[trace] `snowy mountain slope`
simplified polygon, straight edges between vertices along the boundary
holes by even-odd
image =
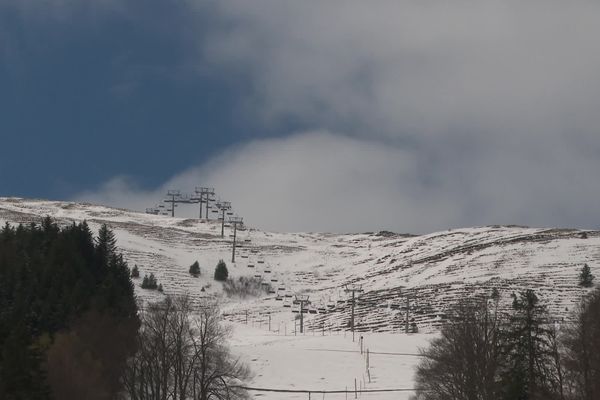
[[[498,288],[506,306],[513,291],[533,287],[558,317],[565,317],[586,291],[577,286],[577,277],[582,265],[588,262],[594,274],[600,276],[600,232],[559,229],[545,229],[499,226],[459,229],[419,236],[365,233],[361,234],[271,233],[249,228],[238,233],[239,247],[235,265],[231,263],[231,247],[230,228],[226,228],[224,238],[220,237],[221,227],[219,222],[165,217],[88,204],[0,198],[0,223],[38,222],[47,214],[63,224],[86,220],[95,231],[103,222],[109,224],[117,235],[119,247],[131,266],[137,264],[142,275],[154,272],[166,293],[189,293],[195,297],[221,293],[220,286],[211,277],[218,259],[226,260],[231,276],[256,276],[271,285],[271,292],[262,298],[249,300],[221,299],[228,319],[240,322],[249,319],[266,324],[269,312],[273,329],[291,329],[298,306],[293,303],[293,296],[301,292],[310,295],[311,304],[306,314],[307,328],[314,330],[345,330],[349,323],[351,307],[343,286],[350,283],[362,285],[362,290],[356,305],[356,328],[367,331],[401,331],[405,326],[406,296],[410,299],[410,319],[423,331],[433,331],[443,319],[448,306],[459,298],[478,292],[490,292],[492,287]],[[136,282],[136,293],[142,301],[152,301],[161,297],[159,292],[141,289],[139,278]],[[201,264],[202,274],[198,279],[188,275],[189,265],[196,260]]]

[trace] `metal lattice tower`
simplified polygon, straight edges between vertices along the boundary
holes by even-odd
[[[303,333],[304,324],[303,323],[303,316],[304,306],[310,304],[309,297],[308,295],[295,295],[295,301],[299,303],[300,305],[300,333]]]
[[[176,203],[178,203],[181,197],[181,192],[178,190],[168,190],[167,195],[167,199],[164,200],[164,202],[169,203],[171,203],[171,209],[168,211],[171,211],[171,217],[175,216],[174,210],[175,212]]]
[[[345,292],[351,292],[352,294],[351,307],[351,328],[352,332],[353,342],[355,341],[355,298],[356,300],[355,294],[358,293],[363,292],[362,286],[360,285],[346,285],[345,288]]]
[[[229,218],[229,222],[234,225],[233,243],[232,252],[232,263],[236,262],[235,261],[236,240],[237,230],[237,226],[243,224],[243,218],[241,217],[233,216]]]
[[[225,216],[226,212],[228,215],[232,215],[231,211],[230,213],[231,207],[231,203],[227,201],[220,201],[215,204],[217,208],[221,211],[222,214],[221,219],[222,224],[221,229],[221,236],[223,239],[224,235]]]
[[[210,206],[209,202],[214,200],[213,196],[215,195],[214,188],[204,187],[195,187],[195,194],[192,198],[199,203],[199,218],[202,219],[202,203],[206,203],[206,219],[209,219],[209,214],[208,214]]]

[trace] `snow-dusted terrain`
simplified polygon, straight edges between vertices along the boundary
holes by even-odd
[[[110,225],[117,235],[119,247],[131,266],[137,264],[142,275],[154,273],[167,294],[188,293],[195,297],[221,294],[220,284],[213,281],[212,274],[219,259],[226,260],[231,277],[247,275],[262,279],[272,289],[265,297],[246,300],[221,298],[226,318],[235,326],[234,348],[248,358],[257,375],[252,386],[306,389],[343,389],[354,385],[354,378],[366,382],[364,358],[348,332],[351,306],[343,286],[349,284],[360,285],[363,290],[356,303],[356,328],[374,352],[415,353],[417,345],[425,345],[428,332],[433,334],[443,320],[448,307],[459,298],[498,288],[506,306],[512,292],[532,287],[558,318],[567,318],[585,291],[577,285],[579,270],[587,262],[595,275],[600,276],[600,232],[565,229],[547,229],[499,226],[458,229],[418,236],[392,234],[388,232],[355,234],[273,233],[247,228],[239,233],[235,264],[231,263],[231,227],[225,228],[225,237],[221,238],[221,226],[219,222],[159,216],[87,204],[0,198],[0,224],[38,222],[47,214],[63,224],[86,219],[94,231],[103,223]],[[371,361],[371,383],[366,383],[367,389],[409,387],[417,357],[408,355],[373,355]],[[307,331],[303,336],[293,336],[299,307],[293,302],[295,294],[309,294],[311,303],[304,317]],[[141,301],[152,301],[164,295],[140,288],[141,279],[136,279],[136,293]],[[404,335],[407,297],[410,303],[409,321],[415,323],[421,335]],[[306,394],[261,393],[264,398],[307,398]],[[199,260],[203,275],[195,279],[188,272],[189,264]],[[408,394],[371,394],[372,398],[408,398]],[[326,398],[346,398],[328,394]]]

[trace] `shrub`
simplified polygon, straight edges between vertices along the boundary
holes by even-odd
[[[132,269],[130,274],[132,278],[138,278],[140,274],[139,275],[139,270],[137,264],[132,268]]]
[[[223,289],[228,297],[235,297],[245,298],[250,296],[257,297],[268,293],[271,288],[271,285],[261,281],[260,279],[253,277],[240,277],[236,280],[229,278],[224,282]]]
[[[228,277],[228,271],[225,262],[221,259],[218,263],[215,269],[214,275],[214,279],[218,281],[226,281]]]
[[[192,276],[197,277],[201,275],[201,272],[200,267],[198,261],[196,261],[190,266],[189,271],[189,272]]]
[[[585,263],[581,270],[579,277],[579,285],[583,287],[591,287],[593,284],[594,276],[591,272],[590,267],[586,264]]]
[[[158,288],[157,280],[152,272],[149,276],[147,275],[144,276],[141,287],[144,289],[149,289],[153,290]]]

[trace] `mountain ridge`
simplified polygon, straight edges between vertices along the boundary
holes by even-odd
[[[570,311],[589,290],[578,286],[577,276],[584,263],[589,264],[595,276],[600,274],[600,231],[565,228],[539,228],[493,225],[485,227],[461,228],[421,235],[367,233],[345,234],[323,233],[283,233],[267,232],[248,227],[238,232],[239,245],[235,263],[231,263],[231,240],[227,227],[225,238],[220,238],[222,224],[212,221],[165,217],[91,204],[14,198],[0,198],[0,224],[38,222],[47,215],[64,224],[86,220],[94,231],[105,222],[115,231],[119,246],[130,266],[138,264],[142,276],[153,272],[168,294],[188,293],[194,296],[218,295],[228,319],[242,321],[248,312],[254,318],[266,318],[267,312],[275,322],[294,319],[298,310],[293,301],[295,294],[309,294],[312,302],[306,313],[307,327],[314,329],[347,329],[352,308],[344,289],[347,284],[361,285],[363,290],[356,305],[356,330],[402,331],[406,324],[406,298],[409,298],[409,321],[423,331],[435,331],[445,319],[449,306],[461,298],[478,294],[489,294],[494,287],[501,292],[503,307],[509,307],[511,293],[528,288],[534,289],[558,319],[570,318]],[[212,272],[219,258],[226,260],[231,277],[247,276],[259,279],[270,287],[270,292],[259,298],[247,299],[226,299],[221,293],[220,284],[212,281]],[[142,303],[160,299],[164,294],[142,289],[135,279],[136,293]],[[196,279],[188,273],[189,264],[200,261],[202,275]]]

